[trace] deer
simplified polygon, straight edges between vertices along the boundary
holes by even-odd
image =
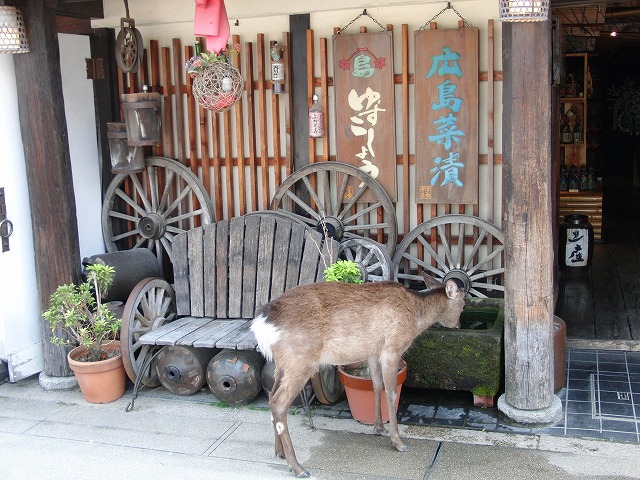
[[[399,435],[396,412],[397,369],[402,355],[418,335],[436,322],[447,328],[460,328],[460,316],[464,307],[465,293],[454,280],[448,280],[443,284],[423,273],[428,289],[420,292],[414,291],[395,281],[356,284],[337,282],[321,282],[295,287],[258,309],[250,327],[257,341],[258,349],[267,360],[276,362],[275,377],[269,400],[275,439],[275,455],[285,460],[296,477],[305,478],[311,475],[297,461],[288,427],[287,416],[290,405],[321,365],[344,365],[367,361],[373,382],[375,398],[375,431],[383,436],[387,434],[381,415],[381,392],[384,387],[389,413],[389,437],[393,446],[400,452],[409,450]]]

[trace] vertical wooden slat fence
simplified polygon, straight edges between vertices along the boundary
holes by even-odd
[[[184,61],[194,53],[192,45],[183,46],[179,39],[174,39],[170,47],[161,47],[157,40],[151,40],[140,73],[119,75],[118,87],[121,93],[138,91],[143,83],[149,84],[149,91],[162,93],[163,102],[162,144],[149,149],[149,154],[171,157],[188,166],[203,182],[207,193],[213,201],[216,218],[221,219],[268,208],[275,189],[292,171],[293,164],[291,111],[289,34],[284,32],[280,41],[284,46],[285,79],[284,94],[271,94],[269,45],[277,39],[265,39],[264,34],[258,34],[255,41],[243,41],[238,34],[232,37],[233,44],[242,44],[242,52],[231,60],[245,78],[245,88],[240,102],[226,113],[215,113],[204,110],[197,105],[192,94],[192,80],[184,72]],[[486,139],[481,139],[479,166],[487,171],[478,204],[414,204],[412,170],[415,166],[415,155],[410,151],[415,107],[410,100],[415,78],[410,70],[411,34],[407,25],[403,24],[399,36],[391,24],[387,26],[400,43],[400,53],[395,67],[401,69],[395,76],[398,111],[396,117],[401,135],[397,141],[400,152],[395,156],[399,172],[398,224],[400,237],[416,226],[431,218],[452,213],[465,213],[476,216],[483,212],[484,219],[500,226],[499,209],[494,200],[502,195],[496,191],[495,175],[502,163],[502,155],[496,154],[494,144],[496,123],[494,117],[495,90],[502,79],[502,72],[495,69],[494,21],[489,19],[484,40],[487,45],[487,71],[478,72],[479,81],[486,84],[486,108],[480,112],[487,129]],[[329,101],[333,81],[328,51],[330,39],[317,36],[313,30],[307,30],[307,87],[310,108],[314,92],[319,95],[324,115],[325,136],[319,139],[309,138],[309,163],[340,160],[332,152],[331,142],[337,130],[330,122],[333,106]],[[435,251],[441,245],[442,239],[433,231],[428,242]],[[472,245],[478,237],[475,230],[472,234],[465,233],[465,242]],[[373,210],[369,216],[372,224],[381,218],[381,212]],[[373,237],[383,242],[382,232],[372,230]],[[428,29],[438,29],[436,22],[430,22]],[[447,231],[445,238],[459,233]],[[420,245],[418,255],[422,257],[424,248]]]

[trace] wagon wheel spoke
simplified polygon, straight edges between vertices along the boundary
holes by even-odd
[[[339,241],[360,238],[368,239],[373,238],[382,240],[389,253],[394,251],[397,239],[397,222],[394,206],[385,190],[369,175],[356,167],[348,164],[330,161],[332,162],[320,162],[301,168],[282,182],[276,191],[270,206],[271,210],[288,210],[293,215],[292,219],[321,231],[325,229],[331,237]],[[375,198],[363,201],[366,195]],[[370,217],[378,215],[375,219]]]
[[[148,278],[139,282],[134,288],[128,298],[123,312],[120,336],[125,369],[130,379],[134,382],[140,375],[144,376],[141,380],[144,385],[151,387],[160,385],[153,368],[143,373],[142,368],[152,346],[144,345],[139,341],[143,335],[160,326],[170,322],[176,318],[175,301],[175,295],[171,286],[165,280]]]
[[[504,236],[498,228],[491,224],[475,217],[464,215],[446,215],[433,218],[420,225],[407,234],[396,250],[393,261],[398,279],[407,285],[417,289],[422,288],[421,270],[443,281],[451,279],[462,285],[468,295],[480,297],[504,295]]]
[[[121,174],[116,176],[107,189],[102,214],[102,228],[108,252],[143,247],[153,251],[163,264],[163,256],[170,257],[173,238],[179,233],[199,225],[207,224],[214,221],[213,206],[200,180],[187,168],[174,160],[162,157],[146,157],[145,162],[145,169],[142,173]]]

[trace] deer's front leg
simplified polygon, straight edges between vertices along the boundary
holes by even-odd
[[[389,422],[390,440],[397,450],[403,452],[408,451],[408,447],[403,442],[400,436],[398,428],[396,407],[397,387],[397,372],[400,359],[399,357],[392,356],[392,358],[387,358],[381,361],[382,365],[382,373],[389,415]]]

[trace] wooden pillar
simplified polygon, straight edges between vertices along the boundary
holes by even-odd
[[[50,295],[61,283],[76,283],[80,276],[80,257],[77,227],[76,210],[64,107],[55,11],[55,3],[42,0],[27,0],[13,3],[20,8],[24,17],[31,52],[14,56],[20,123],[29,189],[29,198],[33,229],[38,291],[33,293],[43,311],[48,308]],[[53,377],[71,376],[66,357],[67,348],[53,346],[50,342],[51,332],[47,324],[41,318],[45,365],[44,374]]]
[[[562,412],[561,401],[553,394],[553,259],[554,245],[552,237],[551,183],[551,92],[550,88],[551,48],[550,21],[529,23],[503,23],[503,68],[504,72],[503,95],[503,199],[505,247],[505,394],[499,398],[498,407],[504,414],[521,423],[550,423],[558,420]]]
[[[310,27],[310,14],[297,14],[289,16],[290,32],[291,84],[291,92],[293,108],[291,114],[291,123],[293,127],[292,137],[293,151],[293,163],[295,171],[309,164],[308,98],[307,83],[307,61],[313,61],[307,58],[307,48],[306,43],[307,31]]]

